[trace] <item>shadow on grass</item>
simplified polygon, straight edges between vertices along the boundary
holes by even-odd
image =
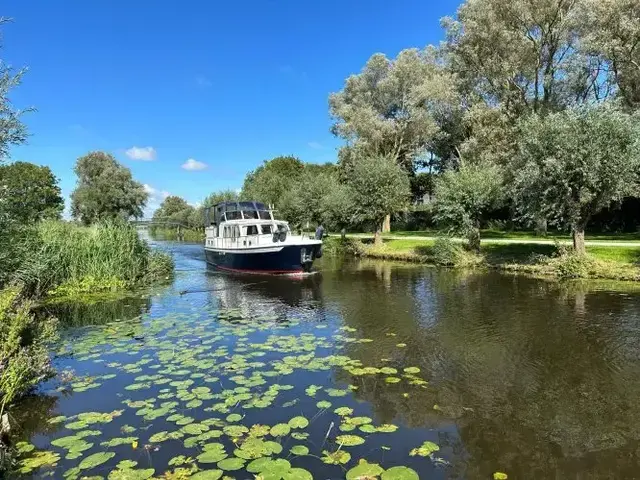
[[[539,244],[487,244],[482,246],[482,252],[489,264],[503,264],[507,263],[528,264],[536,263],[536,256],[550,256],[554,254],[556,250],[555,245]]]

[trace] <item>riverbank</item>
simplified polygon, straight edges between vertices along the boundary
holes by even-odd
[[[175,241],[204,242],[205,235],[203,230],[188,229],[181,228],[179,232],[177,228],[171,228],[151,227],[149,230],[151,235],[155,238],[164,240]]]
[[[351,236],[342,241],[339,237],[332,237],[325,241],[326,251],[343,253],[372,258],[462,268],[484,268],[561,278],[607,279],[615,280],[636,281],[640,280],[640,270],[637,265],[640,260],[640,246],[632,242],[621,245],[610,245],[602,243],[588,242],[586,256],[581,257],[572,254],[565,244],[557,242],[534,243],[521,240],[493,242],[487,241],[483,242],[479,254],[467,251],[460,242],[439,239],[391,238],[385,237],[382,246],[375,246],[371,238]]]

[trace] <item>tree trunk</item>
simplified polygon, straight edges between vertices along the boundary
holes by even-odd
[[[391,230],[391,224],[390,226],[391,218],[389,214],[385,216],[382,226],[382,232],[385,233],[389,233]]]
[[[547,235],[547,221],[544,217],[540,217],[535,219],[535,235],[538,236],[546,237]]]
[[[481,238],[480,235],[480,230],[478,225],[474,225],[476,226],[471,227],[468,233],[468,245],[471,250],[477,253],[481,252],[480,251]]]
[[[377,247],[382,246],[383,243],[381,233],[381,228],[377,226],[374,238],[374,245]]]
[[[573,246],[575,253],[582,255],[586,254],[585,241],[585,236],[584,225],[580,224],[575,224],[572,229],[573,239]]]

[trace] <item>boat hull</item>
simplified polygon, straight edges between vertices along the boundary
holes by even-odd
[[[320,257],[320,245],[287,245],[275,250],[267,251],[230,250],[221,250],[209,248],[205,249],[207,263],[213,267],[224,271],[269,274],[289,274],[306,272],[310,270],[314,259]]]

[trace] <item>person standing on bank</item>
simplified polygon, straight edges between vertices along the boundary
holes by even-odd
[[[321,223],[317,228],[315,232],[315,239],[318,240],[322,240],[324,235],[324,228]]]

